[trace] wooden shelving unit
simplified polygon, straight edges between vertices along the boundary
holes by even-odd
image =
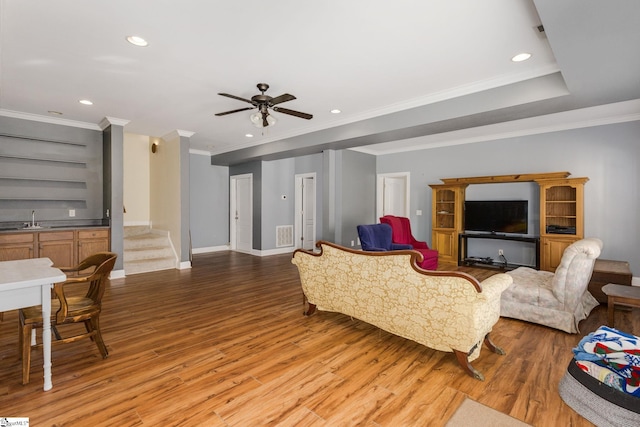
[[[439,262],[442,263],[456,264],[458,255],[458,234],[463,231],[463,207],[466,184],[454,185],[444,185],[437,184],[429,186],[432,188],[432,248],[439,251]]]
[[[549,179],[540,179],[536,180],[540,187],[540,227],[541,249],[541,270],[555,271],[560,262],[564,250],[574,242],[584,237],[584,185],[589,178],[581,178]]]
[[[443,263],[457,263],[459,258],[459,235],[464,232],[463,212],[466,186],[473,184],[525,182],[536,182],[540,188],[540,252],[538,256],[541,270],[554,271],[558,264],[566,247],[584,237],[584,185],[589,178],[569,178],[570,172],[552,172],[550,173],[520,174],[442,179],[443,184],[429,185],[432,189],[432,247],[439,251],[439,261]]]

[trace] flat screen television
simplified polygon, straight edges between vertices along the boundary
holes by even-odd
[[[500,233],[527,234],[528,230],[528,200],[494,200],[488,201],[465,201],[464,206],[464,227],[465,231]]]

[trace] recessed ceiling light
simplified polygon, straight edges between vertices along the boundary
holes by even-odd
[[[48,113],[54,115],[63,115],[63,113],[58,111],[53,110],[49,110]]]
[[[78,102],[84,105],[93,105],[93,102],[89,100],[85,99],[81,100]]]
[[[341,113],[341,110],[337,109],[333,109],[329,111],[333,114],[337,114]]]
[[[148,46],[148,42],[143,38],[138,36],[127,36],[126,39],[128,42],[136,46],[143,47],[144,47]]]
[[[244,135],[246,136],[244,137],[251,138],[255,135],[248,133]]]
[[[515,62],[521,62],[529,59],[532,55],[529,53],[520,53],[511,58],[512,61]]]

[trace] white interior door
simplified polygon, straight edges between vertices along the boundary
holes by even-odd
[[[295,224],[296,236],[295,234],[296,247],[310,250],[314,249],[316,237],[316,188],[315,173],[309,174],[296,175],[295,179],[296,191],[296,199],[295,203],[296,209]]]
[[[231,187],[230,190],[231,199],[230,220],[231,249],[241,252],[252,253],[252,247],[252,174],[232,176],[230,182]]]
[[[386,215],[394,215],[398,216],[409,217],[409,172],[404,173],[386,174],[379,174],[377,182],[377,218]]]

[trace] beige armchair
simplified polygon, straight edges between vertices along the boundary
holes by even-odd
[[[580,321],[586,318],[599,303],[587,290],[596,258],[600,255],[602,247],[602,241],[595,238],[587,238],[575,242],[565,249],[560,263],[555,272],[539,271],[526,267],[520,267],[508,273],[513,279],[513,284],[501,294],[501,316],[518,319],[547,326],[570,333],[579,333],[578,325]]]

